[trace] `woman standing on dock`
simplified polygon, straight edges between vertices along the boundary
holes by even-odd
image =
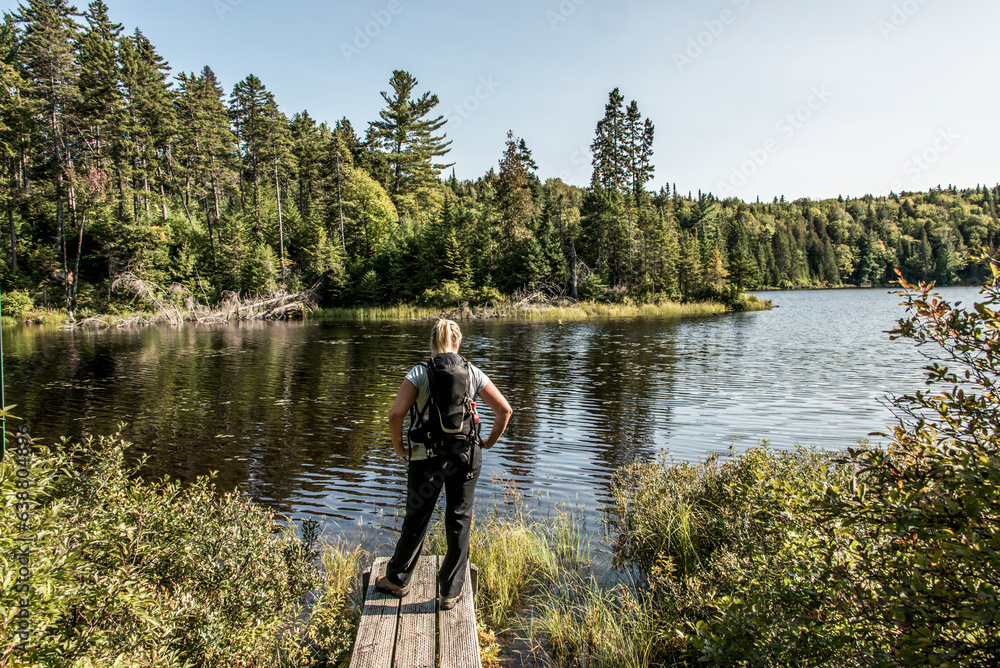
[[[431,337],[431,349],[434,357],[429,365],[421,364],[413,367],[403,380],[389,415],[390,432],[396,457],[409,460],[407,483],[406,511],[399,540],[384,577],[377,578],[375,586],[379,590],[401,598],[406,595],[411,575],[418,562],[429,522],[442,487],[446,495],[445,525],[447,540],[447,551],[438,575],[442,610],[454,607],[461,598],[467,567],[474,495],[482,465],[482,448],[490,449],[504,432],[513,411],[503,395],[482,371],[457,354],[463,338],[458,323],[443,318],[435,323]],[[435,453],[433,445],[416,442],[412,423],[410,453],[404,446],[402,426],[407,413],[414,405],[418,416],[424,415],[432,398],[431,375],[437,373],[430,367],[440,363],[450,364],[451,368],[468,369],[468,380],[461,401],[475,412],[474,398],[479,395],[494,412],[494,421],[486,441],[479,441],[475,423],[469,438],[469,449],[460,451]]]

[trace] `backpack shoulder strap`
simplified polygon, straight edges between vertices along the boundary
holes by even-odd
[[[430,398],[428,395],[428,399],[422,408],[418,410],[417,405],[418,401],[416,398],[410,408],[411,424],[415,424],[420,421],[422,421],[427,408],[430,403]],[[423,366],[426,370],[429,385],[432,373],[433,363],[433,359],[428,362],[420,361],[414,366]],[[418,396],[419,394],[419,387],[418,389]]]

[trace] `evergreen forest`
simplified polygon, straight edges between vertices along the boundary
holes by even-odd
[[[0,205],[7,230],[0,248],[0,281],[42,305],[79,314],[134,309],[134,295],[115,290],[116,279],[131,275],[206,304],[238,296],[313,288],[325,306],[485,303],[527,293],[622,302],[723,299],[749,289],[888,284],[898,268],[906,278],[948,284],[981,280],[970,252],[997,242],[999,187],[947,188],[859,198],[758,202],[718,198],[709,192],[685,193],[653,174],[654,123],[616,88],[594,113],[593,177],[585,189],[540,176],[529,145],[512,130],[495,168],[475,180],[458,180],[448,158],[447,122],[437,109],[440,100],[407,71],[397,70],[364,96],[384,87],[380,116],[357,127],[345,117],[332,122],[315,119],[306,111],[286,115],[264,82],[252,74],[228,87],[210,70],[176,73],[140,29],[128,35],[113,19],[104,0],[93,0],[82,13],[64,0],[26,0],[0,25]]]

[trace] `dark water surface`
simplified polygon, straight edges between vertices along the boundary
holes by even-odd
[[[517,487],[542,509],[562,501],[583,505],[591,520],[607,499],[608,481],[616,467],[666,451],[677,458],[693,460],[765,438],[783,449],[800,444],[836,449],[849,446],[892,421],[878,397],[916,390],[922,382],[922,359],[908,342],[890,342],[886,333],[903,314],[898,297],[883,290],[766,293],[780,308],[769,312],[682,319],[645,318],[593,320],[579,323],[465,322],[463,353],[482,368],[507,396],[516,411],[507,435],[485,458],[480,503],[496,503],[505,488]],[[404,494],[404,464],[393,459],[385,418],[404,373],[427,355],[429,322],[362,324],[263,324],[210,328],[194,326],[99,332],[22,328],[4,330],[7,399],[42,441],[112,432],[119,421],[138,452],[150,455],[146,473],[188,479],[215,469],[224,488],[241,487],[256,500],[297,517],[324,516],[328,532],[350,537],[360,531],[369,536],[398,525]],[[973,301],[976,289],[943,289],[945,298]]]

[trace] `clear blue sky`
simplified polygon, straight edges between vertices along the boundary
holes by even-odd
[[[610,89],[616,87],[656,124],[654,188],[673,181],[682,192],[702,190],[753,198],[878,194],[954,183],[961,186],[1000,183],[1000,87],[998,83],[1000,4],[993,0],[841,0],[834,2],[778,0],[664,0],[623,3],[604,0],[512,0],[491,3],[407,0],[107,0],[113,20],[143,31],[177,72],[212,66],[227,90],[250,72],[259,76],[288,114],[307,109],[316,120],[332,122],[346,115],[360,135],[378,114],[392,69],[406,69],[440,98],[458,178],[476,178],[498,162],[508,128],[527,141],[545,178],[558,176],[580,186],[590,182],[589,145]],[[0,0],[0,7],[10,11],[17,2]]]

